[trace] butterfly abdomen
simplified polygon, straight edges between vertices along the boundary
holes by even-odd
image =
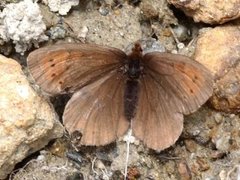
[[[138,100],[138,93],[139,91],[138,84],[139,86],[138,81],[137,79],[129,79],[128,81],[127,79],[126,86],[124,96],[124,114],[127,120],[129,120],[129,121],[134,117]]]
[[[137,43],[136,43],[132,50],[132,53],[128,55],[127,73],[128,79],[127,77],[126,84],[124,94],[124,114],[127,120],[131,121],[132,118],[134,118],[138,101],[139,87],[139,78],[142,73],[142,69],[140,63],[140,62],[142,59],[142,51],[141,46]]]

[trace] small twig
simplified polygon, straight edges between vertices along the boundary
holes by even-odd
[[[183,158],[179,157],[170,157],[162,155],[159,155],[158,157],[169,160],[181,160]]]
[[[180,42],[177,37],[175,33],[171,27],[170,26],[170,30],[173,36],[176,43],[179,44]]]
[[[180,50],[178,49],[183,49],[185,47],[184,43],[180,42],[178,38],[172,28],[170,26],[170,30],[177,45],[177,49]]]
[[[98,173],[94,168],[95,162],[97,158],[95,157],[91,163],[92,163],[91,167],[93,172],[98,176],[99,174]]]

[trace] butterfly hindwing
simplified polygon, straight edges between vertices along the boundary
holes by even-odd
[[[121,72],[116,71],[112,71],[112,72],[96,81],[82,88],[75,93],[66,105],[63,117],[63,121],[66,128],[71,134],[75,131],[79,131],[83,134],[79,145],[96,145],[96,146],[109,144],[109,143],[114,141],[117,137],[121,136],[126,132],[129,127],[129,121],[127,121],[124,115],[123,103],[125,78]]]
[[[139,93],[139,99],[136,114],[132,121],[133,132],[135,136],[141,140],[150,148],[157,150],[161,150],[173,145],[182,132],[183,126],[183,114],[188,114],[198,109],[201,105],[207,101],[212,92],[212,77],[208,70],[202,65],[184,56],[165,53],[159,53],[155,52],[144,55],[143,59],[144,73],[140,78]]]
[[[171,97],[167,93],[152,77],[148,76],[143,76],[139,84],[139,99],[135,116],[132,121],[133,134],[139,139],[142,140],[147,147],[157,150],[161,150],[166,148],[172,145],[177,140],[181,133],[183,128],[183,115],[179,113],[172,111],[174,104],[170,101]]]

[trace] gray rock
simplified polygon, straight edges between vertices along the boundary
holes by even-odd
[[[43,97],[39,97],[29,84],[21,69],[21,66],[15,61],[0,55],[0,86],[1,84],[0,93],[0,179],[5,178],[13,169],[16,164],[32,153],[44,147],[52,139],[62,136],[63,132],[63,128],[58,119],[57,115],[47,101]]]
[[[34,3],[30,0],[25,0],[18,3],[11,3],[7,5],[6,6],[2,12],[0,12],[0,36],[1,44],[8,41],[12,40],[15,45],[15,47],[16,51],[20,53],[24,53],[27,49],[31,47],[32,44],[38,44],[38,42],[41,42],[46,40],[49,38],[43,33],[46,29],[46,27],[42,20],[42,16],[39,7],[37,3]]]

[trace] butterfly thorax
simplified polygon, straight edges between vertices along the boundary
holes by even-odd
[[[134,79],[138,79],[141,73],[140,62],[139,60],[130,60],[129,64],[128,65],[127,74],[128,72],[128,77],[133,80]]]
[[[128,56],[129,60],[128,58],[127,73],[129,78],[133,80],[134,79],[138,79],[140,75],[143,68],[141,67],[141,63],[140,63],[142,59],[142,49],[139,43],[136,43],[134,47],[132,49],[132,53]]]

